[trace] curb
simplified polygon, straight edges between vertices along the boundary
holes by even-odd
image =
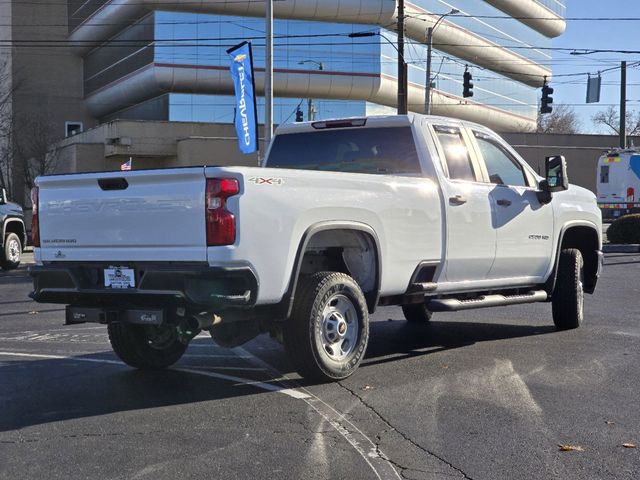
[[[603,247],[603,253],[636,253],[640,252],[640,244],[604,244]]]

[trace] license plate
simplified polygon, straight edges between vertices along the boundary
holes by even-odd
[[[115,289],[135,288],[135,274],[134,269],[119,267],[104,268],[104,277],[105,287],[109,287]]]

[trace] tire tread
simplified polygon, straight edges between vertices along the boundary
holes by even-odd
[[[306,379],[321,381],[334,381],[344,379],[353,373],[357,367],[359,361],[345,374],[338,374],[326,368],[315,355],[311,346],[314,341],[314,329],[309,327],[312,314],[322,307],[322,299],[321,292],[326,289],[327,285],[336,282],[351,284],[359,290],[357,283],[349,276],[343,273],[324,271],[300,278],[297,289],[291,316],[287,322],[284,331],[284,340],[285,348],[296,370]],[[360,310],[367,312],[364,297],[360,291]],[[365,342],[368,341],[368,320],[364,327]]]
[[[553,320],[558,330],[565,330],[578,328],[582,322],[583,313],[580,308],[578,296],[580,294],[584,295],[584,291],[579,292],[581,278],[583,274],[583,261],[581,253],[578,249],[562,249],[560,256],[558,267],[558,274],[555,287],[552,298],[552,310]]]

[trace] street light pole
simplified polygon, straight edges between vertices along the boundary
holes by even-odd
[[[398,54],[398,59],[399,63],[398,68],[399,74],[401,70],[406,75],[403,75],[404,82],[401,81],[401,78],[398,78],[398,114],[401,114],[401,108],[404,104],[404,113],[407,114],[407,106],[406,102],[407,98],[406,91],[407,93],[407,84],[406,82],[407,78],[406,73],[407,65],[404,56],[399,47],[383,34],[379,32],[363,31],[365,32],[354,32],[347,35],[350,38],[358,38],[380,36],[396,50]],[[402,67],[399,65],[402,64]]]
[[[315,113],[313,103],[313,99],[308,97],[308,121],[315,121]],[[300,65],[307,63],[312,63],[317,65],[319,71],[324,71],[324,64],[318,61],[309,59],[310,60],[303,60],[297,63]]]
[[[426,36],[427,46],[426,82],[425,89],[425,114],[431,114],[431,88],[432,82],[431,75],[432,49],[433,33],[439,24],[446,16],[459,13],[459,10],[454,8],[450,12],[440,15],[440,16],[433,26],[428,27]]]
[[[266,0],[266,21],[265,30],[266,34],[265,71],[265,78],[264,82],[265,96],[265,111],[264,134],[264,150],[263,157],[265,157],[270,144],[273,132],[273,0]]]

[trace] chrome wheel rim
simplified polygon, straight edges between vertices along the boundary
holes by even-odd
[[[581,268],[577,284],[578,289],[577,294],[578,314],[581,321],[583,316],[584,300],[584,291],[583,287],[584,279],[584,272]]]
[[[331,359],[337,361],[341,361],[350,355],[356,348],[359,334],[360,320],[353,302],[347,296],[340,294],[336,294],[331,297],[324,307],[322,314],[322,322],[320,336],[323,351]]]
[[[20,242],[13,237],[9,242],[7,246],[8,260],[14,263],[18,262],[20,259]]]

